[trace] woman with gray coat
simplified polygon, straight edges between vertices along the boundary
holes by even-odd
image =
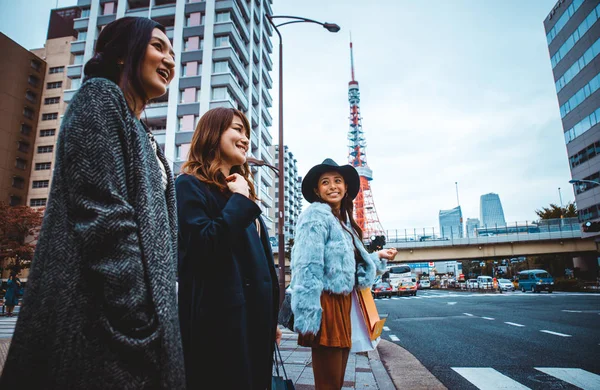
[[[163,26],[149,19],[124,17],[106,25],[98,37],[95,54],[85,67],[85,81],[73,98],[63,119],[58,139],[52,186],[21,310],[0,382],[0,388],[49,389],[179,389],[186,387],[175,290],[177,242],[176,208],[174,186],[169,164],[148,130],[139,119],[146,102],[165,93],[174,73],[173,51]]]

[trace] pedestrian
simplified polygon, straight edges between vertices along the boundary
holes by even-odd
[[[362,243],[363,231],[353,217],[353,201],[360,189],[360,180],[356,169],[349,165],[340,166],[331,159],[325,159],[322,163],[311,168],[302,181],[302,194],[311,205],[298,218],[294,244],[291,257],[292,276],[291,287],[295,330],[299,333],[298,344],[312,349],[312,366],[317,390],[338,390],[342,388],[351,345],[351,323],[350,314],[352,302],[351,293],[355,287],[370,288],[374,282],[377,274],[382,275],[386,270],[387,260],[393,259],[398,251],[394,249],[385,249],[369,254]]]
[[[179,221],[179,309],[188,389],[202,388],[208,383],[219,383],[218,389],[264,390],[271,387],[273,353],[275,344],[282,336],[277,324],[279,290],[268,233],[264,223],[246,157],[250,144],[250,125],[242,112],[232,108],[213,108],[202,116],[193,135],[188,157],[176,182],[177,205]]]
[[[19,297],[19,291],[21,287],[21,283],[16,273],[12,272],[9,277],[7,281],[7,287],[5,295],[5,302],[7,317],[13,316],[14,307],[18,305]]]
[[[177,236],[174,184],[168,163],[149,130],[139,119],[147,102],[164,94],[174,74],[173,50],[163,26],[147,18],[124,17],[105,25],[98,37],[94,55],[84,66],[84,82],[70,103],[62,122],[58,139],[52,186],[28,281],[28,286],[0,382],[0,388],[47,389],[182,389],[186,385],[175,292]]]

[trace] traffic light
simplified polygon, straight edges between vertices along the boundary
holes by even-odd
[[[600,222],[596,222],[588,221],[582,224],[582,231],[585,232],[589,233],[592,232],[600,232]]]

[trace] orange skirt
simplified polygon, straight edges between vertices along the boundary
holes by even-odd
[[[351,348],[351,321],[350,316],[352,301],[351,293],[346,295],[323,292],[320,298],[322,311],[322,317],[320,329],[314,339],[308,338],[300,334],[298,338],[298,345],[306,347],[315,347],[322,346],[344,348]]]

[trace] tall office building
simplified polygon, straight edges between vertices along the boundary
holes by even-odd
[[[78,6],[52,10],[50,18],[46,43],[43,48],[31,50],[36,55],[45,60],[47,64],[46,73],[41,96],[41,104],[38,125],[36,129],[32,163],[30,169],[30,177],[27,204],[32,207],[40,207],[46,205],[51,184],[55,153],[55,146],[61,119],[67,106],[62,97],[64,89],[70,89],[70,80],[67,76],[67,68],[74,62],[75,57],[71,52],[71,42],[75,40],[77,33],[73,28],[74,19],[81,17],[81,10]]]
[[[476,235],[476,229],[480,227],[480,220],[476,218],[467,218],[466,223],[466,237],[475,237]]]
[[[480,200],[480,221],[481,227],[487,227],[506,226],[505,218],[501,202],[498,194],[492,193],[481,195]]]
[[[42,91],[46,69],[46,63],[34,54],[19,45],[0,32],[0,50],[2,54],[0,58],[0,106],[0,156],[0,200],[13,206],[24,205],[27,198],[30,171],[34,149],[35,131],[38,121]]]
[[[462,211],[460,205],[454,208],[449,210],[440,210],[439,214],[440,236],[451,239],[463,237],[463,226]]]
[[[284,197],[285,217],[284,234],[286,245],[288,240],[294,238],[295,228],[298,217],[302,210],[302,201],[303,197],[301,187],[302,178],[298,174],[297,161],[292,153],[286,145],[284,148]],[[275,201],[276,206],[269,215],[269,219],[274,221],[274,228],[269,230],[269,237],[277,237],[278,231],[278,221],[276,213],[278,209],[278,200],[279,178],[275,178],[276,182],[271,189],[270,195]],[[278,145],[271,146],[271,153],[275,155],[275,166],[279,168],[279,159]]]
[[[600,124],[600,72],[600,0],[562,0],[557,2],[544,22],[548,45],[562,121],[564,136],[572,178],[600,182]],[[580,186],[575,186],[575,199],[581,221],[596,220],[600,219],[600,186],[588,182]]]
[[[165,26],[174,49],[177,64],[175,75],[166,94],[149,104],[142,116],[152,131],[177,175],[187,157],[193,132],[200,117],[208,110],[215,107],[230,107],[239,109],[246,114],[251,124],[251,156],[273,163],[269,148],[272,144],[270,129],[272,118],[268,110],[272,103],[270,92],[272,86],[271,69],[272,37],[273,29],[265,16],[272,14],[272,0],[78,0],[78,5],[81,10],[80,18],[74,19],[74,28],[78,33],[77,40],[71,43],[71,52],[74,56],[73,64],[67,68],[67,75],[71,80],[71,89],[64,91],[64,101],[68,103],[81,84],[84,64],[93,56],[94,44],[102,27],[118,18],[128,16],[152,18]],[[272,175],[264,169],[256,169],[255,183],[260,199],[259,205],[266,216],[274,205],[273,199],[261,195],[268,192],[273,183]],[[270,229],[274,229],[273,222],[266,221]]]

